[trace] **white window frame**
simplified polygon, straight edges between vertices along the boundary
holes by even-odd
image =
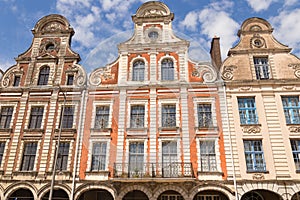
[[[3,153],[2,162],[1,160],[0,170],[3,170],[5,160],[6,154],[8,148],[7,147],[9,140],[0,140],[0,142],[6,143],[5,144]]]
[[[198,130],[198,109],[198,104],[209,104],[211,105],[212,121],[212,127],[217,127],[216,110],[216,102],[215,98],[209,97],[204,97],[200,98],[195,98],[193,99],[194,107],[194,119],[195,127],[197,127],[197,132]]]
[[[180,127],[181,123],[180,125],[180,113],[179,100],[177,99],[160,99],[158,103],[158,113],[159,127],[161,128],[165,128],[163,127],[162,126],[162,111],[163,105],[175,105],[176,107],[176,127]]]
[[[109,114],[108,125],[107,127],[108,129],[111,128],[112,123],[112,119],[113,105],[114,101],[112,100],[100,100],[102,101],[97,101],[93,102],[93,106],[92,115],[91,126],[93,130],[95,128],[96,112],[96,108],[100,106],[108,106],[109,108]]]
[[[158,62],[158,80],[165,82],[172,81],[178,81],[178,68],[177,64],[178,64],[175,58],[174,57],[167,54],[167,55],[160,58]],[[162,65],[162,61],[165,59],[169,59],[173,61],[174,73],[174,80],[162,80],[161,73],[162,73],[161,69]]]
[[[56,64],[52,63],[37,63],[36,66],[36,74],[34,76],[35,83],[33,84],[39,87],[39,86],[43,86],[52,85],[49,83],[52,83],[54,76],[53,78],[54,70],[54,65]],[[48,66],[49,68],[49,72],[48,81],[47,85],[38,85],[38,82],[41,68],[45,66]]]
[[[11,120],[9,125],[9,129],[11,129],[13,124],[14,118],[16,111],[17,106],[17,102],[9,102],[7,103],[1,103],[0,106],[0,112],[3,106],[4,107],[13,107],[13,111]]]
[[[128,129],[132,128],[130,127],[131,119],[131,107],[135,105],[144,105],[145,110],[144,117],[144,127],[142,128],[146,128],[148,124],[148,100],[144,100],[136,99],[134,100],[129,100],[127,104],[127,126],[126,124],[127,129]]]
[[[67,169],[63,171],[71,171],[71,167],[70,169],[73,154],[71,153],[74,147],[74,140],[63,139],[62,138],[60,142],[64,142],[69,143],[70,147],[69,145],[68,161],[67,165]],[[52,145],[52,147],[51,158],[54,158],[55,154],[55,152],[56,144],[57,140],[53,140]],[[54,161],[54,160],[55,159],[51,159],[50,163],[50,164],[52,167],[53,170]]]
[[[78,103],[70,103],[66,102],[65,106],[63,102],[60,102],[58,105],[58,117],[56,127],[56,129],[59,129],[61,121],[61,117],[64,115],[61,113],[62,109],[63,106],[68,107],[68,106],[73,107],[74,107],[73,122],[71,130],[72,129],[76,127],[77,118],[78,108]]]
[[[162,156],[162,143],[165,142],[176,142],[177,144],[177,162],[181,163],[183,161],[179,158],[181,158],[181,153],[180,138],[178,137],[163,137],[158,139],[158,147],[159,163],[163,164],[161,163],[163,163]],[[161,169],[162,168],[158,169],[161,170]],[[159,172],[162,173],[162,171]]]
[[[198,168],[198,172],[201,172],[201,162],[200,158],[201,154],[200,149],[200,141],[214,141],[215,145],[216,164],[217,170],[218,171],[207,171],[210,172],[221,172],[222,170],[221,171],[221,166],[220,159],[217,158],[220,158],[220,154],[219,149],[220,148],[218,142],[218,137],[206,137],[204,138],[198,138],[196,139],[197,151],[197,158]]]
[[[129,165],[129,144],[132,142],[139,142],[144,143],[144,164],[146,164],[147,160],[147,148],[148,150],[147,141],[149,141],[145,138],[133,138],[131,139],[126,139],[126,145],[125,156],[126,154],[125,159],[125,163],[128,163]]]
[[[105,139],[103,138],[91,138],[89,142],[89,151],[87,165],[86,172],[99,172],[108,171],[108,167],[110,154],[110,138]],[[105,142],[107,145],[106,153],[105,166],[105,170],[96,171],[92,171],[91,166],[92,168],[92,157],[93,147],[94,143],[98,143],[99,142]]]
[[[143,56],[142,58],[139,54],[137,57],[132,59],[129,65],[129,69],[128,80],[134,82],[143,82],[148,81],[148,71],[149,67],[148,67],[149,65],[147,61]],[[137,61],[139,60],[143,61],[145,65],[144,64],[144,68],[145,66],[144,71],[145,69],[144,74],[144,80],[142,81],[133,81],[133,75],[132,77],[133,69],[133,64]]]
[[[30,120],[31,112],[31,108],[34,107],[43,107],[44,109],[43,114],[42,121],[40,129],[43,129],[45,122],[45,117],[48,105],[46,104],[48,103],[40,102],[31,102],[33,103],[29,103],[28,108],[26,119],[25,121],[25,125],[26,129],[28,129]]]
[[[37,147],[36,152],[34,164],[32,171],[28,171],[31,172],[37,171],[36,164],[37,166],[38,156],[39,158],[40,145],[41,141],[39,140],[23,140],[22,139],[20,147],[21,145],[21,147],[19,151],[19,158],[17,162],[18,170],[21,171],[21,167],[22,163],[24,150],[25,144],[26,143],[37,143]],[[52,158],[51,160],[53,160]]]

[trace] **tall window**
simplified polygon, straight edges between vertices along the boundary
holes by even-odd
[[[260,140],[245,140],[244,143],[245,158],[246,160],[247,171],[264,171],[266,170],[262,146],[262,141]]]
[[[143,61],[139,60],[133,63],[132,78],[133,81],[144,81],[145,65],[145,63]]]
[[[256,79],[258,80],[269,79],[269,75],[270,73],[269,69],[268,58],[264,57],[254,57],[254,63],[256,75]]]
[[[18,87],[20,83],[21,77],[19,76],[15,76],[14,79],[13,85],[14,87]]]
[[[173,61],[170,59],[164,59],[161,64],[161,80],[174,80],[174,68]]]
[[[21,167],[21,171],[32,171],[33,169],[36,155],[37,147],[37,143],[35,142],[31,142],[29,143],[25,143],[24,146],[24,150],[22,160]]]
[[[144,143],[142,142],[131,142],[129,145],[129,168],[130,176],[138,176],[142,175],[144,166]]]
[[[299,97],[297,96],[290,96],[286,97],[282,97],[282,101],[285,117],[287,125],[288,124],[300,124],[300,112]]]
[[[215,148],[215,141],[200,141],[200,157],[201,167],[201,171],[217,171],[216,157]]]
[[[12,117],[13,111],[13,107],[3,107],[1,108],[0,119],[0,128],[10,128],[10,124]]]
[[[256,111],[255,99],[253,98],[238,98],[239,113],[240,117],[240,123],[243,124],[256,124],[258,123],[258,119]]]
[[[67,85],[73,85],[74,80],[74,76],[75,75],[71,74],[67,76]]]
[[[50,67],[46,66],[45,66],[41,68],[40,71],[38,81],[38,85],[47,85],[48,83],[49,74],[50,70]]]
[[[176,105],[162,105],[162,127],[176,127]]]
[[[107,142],[97,142],[93,144],[92,156],[91,171],[101,171],[106,169],[106,156]]]
[[[70,143],[68,142],[61,142],[59,146],[58,155],[56,166],[56,170],[61,171],[63,171],[67,170],[68,162],[69,151]]]
[[[30,129],[41,128],[42,118],[43,120],[43,114],[44,108],[42,107],[33,107],[32,106],[31,111],[29,122],[29,126],[28,128]]]
[[[62,121],[63,119],[62,124],[62,128],[73,128],[73,124],[74,112],[74,107],[72,106],[65,106],[65,107],[63,110],[63,105],[62,107],[62,111],[64,110],[64,112],[65,113],[61,114]]]
[[[162,153],[163,177],[175,177],[179,175],[178,172],[179,174],[177,155],[177,142],[175,141],[167,141],[162,143]]]
[[[5,147],[5,142],[0,142],[0,166],[1,166],[4,153]]]
[[[290,141],[293,155],[294,161],[296,168],[297,171],[300,171],[300,140],[292,140]]]
[[[96,109],[95,124],[94,128],[99,129],[107,128],[108,127],[109,117],[109,106],[97,106]]]
[[[133,128],[143,128],[144,126],[145,107],[144,105],[133,105],[132,107],[131,105],[131,110],[130,123],[130,127]]]
[[[198,104],[197,108],[198,116],[198,127],[211,127],[213,125],[212,121],[212,117],[211,104]]]

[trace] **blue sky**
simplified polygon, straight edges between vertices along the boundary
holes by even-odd
[[[141,4],[148,0],[48,0],[44,1],[40,0],[0,0],[0,69],[5,70],[9,67],[15,64],[14,58],[25,51],[30,47],[33,36],[31,31],[38,20],[47,15],[52,13],[61,14],[68,19],[75,32],[72,42],[72,49],[81,55],[82,61],[80,62],[89,72],[96,68],[103,66],[113,61],[117,56],[117,44],[130,38],[133,30],[133,24],[131,18]],[[253,17],[260,17],[269,21],[274,29],[273,33],[276,39],[292,48],[294,54],[300,57],[300,4],[299,0],[239,0],[235,1],[225,0],[162,0],[175,15],[173,23],[173,28],[177,34],[186,39],[189,39],[195,47],[208,54],[212,37],[217,36],[221,38],[221,46],[222,58],[225,59],[229,48],[236,44],[238,40],[237,33],[243,21],[248,18]],[[194,57],[198,57],[196,53]]]

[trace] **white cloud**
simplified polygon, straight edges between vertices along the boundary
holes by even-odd
[[[198,14],[199,16],[198,12],[194,11],[189,12],[187,15],[186,15],[184,20],[180,22],[180,26],[183,28],[185,28],[192,31],[195,31],[198,23],[197,24],[198,20]]]
[[[285,6],[291,6],[295,5],[298,1],[299,0],[285,0],[284,5]]]
[[[246,0],[248,4],[255,12],[259,12],[265,10],[267,10],[271,4],[271,3],[277,1],[275,0]]]
[[[4,72],[9,68],[15,64],[16,64],[14,60],[13,59],[9,60],[3,59],[5,58],[0,58],[0,69]]]
[[[274,35],[277,39],[283,43],[295,48],[299,46],[300,46],[300,8],[295,9],[287,11],[283,11],[276,16],[269,19],[270,22],[274,28]]]

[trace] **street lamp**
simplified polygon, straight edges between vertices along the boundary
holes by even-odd
[[[66,96],[64,92],[62,90],[62,92],[64,99],[63,107],[62,107],[60,123],[58,137],[57,143],[55,149],[55,153],[53,166],[52,177],[50,191],[49,198],[47,199],[52,200],[53,193],[54,189],[55,178],[56,172],[56,168],[58,156],[59,151],[60,141],[62,129],[64,114],[65,107],[66,101]],[[59,89],[61,89],[60,86]]]

